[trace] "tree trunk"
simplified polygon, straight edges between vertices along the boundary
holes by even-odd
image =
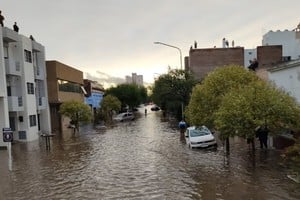
[[[255,140],[253,138],[251,142],[252,143],[251,147],[252,145],[252,150],[254,153],[255,149]]]
[[[228,156],[230,154],[230,150],[229,137],[227,137],[225,141],[226,153]]]

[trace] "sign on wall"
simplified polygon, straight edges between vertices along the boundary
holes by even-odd
[[[3,128],[3,142],[12,142],[13,140],[13,131],[12,133],[11,128]]]

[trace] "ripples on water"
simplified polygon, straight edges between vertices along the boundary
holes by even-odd
[[[53,138],[51,150],[46,152],[43,141],[26,144],[17,144],[13,146],[13,163],[11,172],[1,164],[1,190],[0,199],[300,199],[300,187],[286,178],[285,173],[281,166],[276,164],[279,160],[278,152],[273,150],[265,151],[258,150],[254,156],[249,153],[244,142],[231,140],[231,154],[227,159],[224,155],[223,148],[221,144],[217,149],[191,150],[181,140],[177,128],[166,120],[161,120],[160,112],[151,112],[146,116],[142,116],[132,122],[120,123],[115,127],[104,130],[81,130],[81,134],[74,136],[66,134],[62,137]],[[1,151],[0,157],[3,164],[7,161],[6,151]]]

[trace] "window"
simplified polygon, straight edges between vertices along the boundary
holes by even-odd
[[[36,115],[30,115],[29,117],[30,123],[30,127],[36,126]]]
[[[34,84],[32,83],[27,82],[27,93],[30,94],[34,94]]]
[[[32,63],[32,56],[31,51],[25,50],[24,51],[25,57],[25,61],[31,63]]]
[[[7,59],[8,59],[8,46],[4,44],[4,58]]]
[[[64,80],[58,80],[59,90],[60,91],[67,92],[82,93],[81,85],[76,83],[69,82]]]

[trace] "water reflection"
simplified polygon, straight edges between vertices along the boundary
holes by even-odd
[[[26,144],[15,144],[12,148],[12,171],[9,172],[7,163],[8,155],[6,151],[0,151],[0,170],[1,176],[0,199],[300,199],[300,186],[286,178],[285,170],[280,164],[279,152],[273,150],[263,151],[257,150],[254,155],[249,151],[246,142],[235,138],[231,142],[231,153],[227,158],[224,153],[222,143],[217,150],[209,149],[204,150],[198,149],[189,149],[177,129],[177,123],[170,123],[168,118],[161,118],[161,112],[153,112],[148,110],[147,116],[144,116],[144,107],[141,111],[141,116],[132,122],[120,123],[116,126],[102,130],[95,130],[88,128],[82,129],[80,134],[64,133],[53,138],[50,151],[46,151],[43,140]]]

